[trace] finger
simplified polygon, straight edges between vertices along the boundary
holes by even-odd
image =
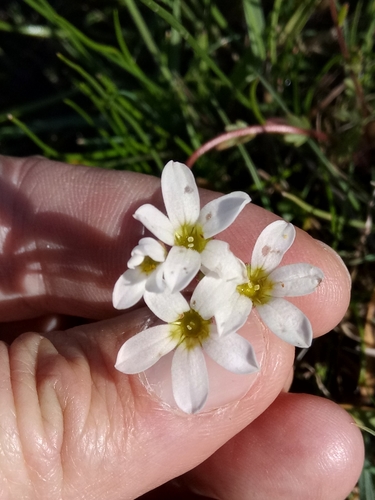
[[[130,252],[141,233],[141,225],[132,218],[132,214],[142,201],[150,199],[159,185],[155,178],[129,173],[119,176],[115,172],[79,167],[73,167],[39,158],[17,159],[2,157],[0,163],[0,277],[0,318],[4,321],[24,319],[50,313],[57,313],[96,318],[112,315],[111,293],[115,280],[124,269]]]
[[[65,314],[97,319],[113,315],[111,296],[114,284],[124,270],[132,248],[136,245],[142,230],[141,224],[131,217],[134,212],[142,203],[149,202],[162,206],[159,179],[127,172],[117,172],[66,165],[39,158],[21,159],[1,158],[0,235],[1,242],[0,273],[0,319],[8,321],[53,313]],[[325,274],[324,280],[313,295],[291,299],[310,319],[316,334],[322,334],[336,325],[346,310],[349,299],[349,280],[347,272],[337,255],[314,240],[302,231],[298,231],[296,241],[284,258],[283,263],[308,262],[321,268]],[[246,262],[250,260],[252,248],[261,230],[277,217],[250,203],[229,229],[219,235],[229,242],[233,251]],[[202,205],[219,194],[202,192]]]
[[[170,376],[161,365],[158,378],[156,372],[127,376],[115,370],[113,366],[120,346],[130,336],[153,324],[153,316],[144,308],[119,317],[75,328],[66,332],[47,334],[48,340],[37,334],[27,334],[17,338],[9,349],[2,348],[0,363],[0,400],[7,403],[1,406],[0,449],[0,474],[3,482],[17,498],[103,498],[107,500],[122,498],[134,498],[197,466],[267,408],[281,390],[293,363],[293,348],[279,340],[270,341],[269,333],[254,315],[240,332],[252,342],[261,370],[257,375],[234,375],[213,364],[209,367],[211,387],[206,411],[194,416],[183,415],[169,399]],[[8,446],[9,435],[12,435],[12,446]]]
[[[327,400],[308,395],[298,394],[281,394],[273,404],[254,422],[235,437],[204,463],[186,475],[183,481],[196,492],[216,499],[229,500],[262,500],[266,499],[311,500],[344,500],[352,490],[359,477],[363,464],[363,442],[360,432],[349,415],[338,406]]]

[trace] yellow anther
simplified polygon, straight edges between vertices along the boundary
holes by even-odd
[[[244,295],[254,302],[256,304],[260,305],[268,302],[270,298],[270,293],[273,287],[273,282],[269,279],[267,274],[260,268],[252,270],[248,264],[247,269],[248,281],[237,286],[237,292],[242,295]]]
[[[172,324],[172,329],[171,333],[173,337],[177,338],[179,342],[184,343],[186,348],[192,348],[200,344],[209,336],[211,320],[206,320],[202,318],[198,312],[193,309],[191,309],[184,313],[182,318]]]
[[[174,236],[174,244],[177,246],[183,246],[187,248],[195,250],[201,253],[204,249],[206,245],[209,240],[204,238],[203,229],[198,225],[190,225],[186,224],[181,226]]]
[[[146,274],[149,274],[156,269],[156,267],[161,263],[155,261],[150,257],[146,255],[143,261],[140,265],[141,271]]]

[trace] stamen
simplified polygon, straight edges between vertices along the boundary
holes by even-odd
[[[179,320],[173,323],[172,336],[177,338],[180,343],[184,343],[186,348],[192,348],[197,345],[201,345],[204,339],[208,337],[210,333],[210,328],[211,320],[204,320],[199,313],[193,309],[188,310],[190,311],[185,312]]]
[[[204,249],[209,239],[205,239],[202,228],[197,225],[182,225],[179,229],[175,234],[175,246],[183,246],[187,248],[195,250],[201,253]]]
[[[154,271],[156,268],[160,263],[155,261],[150,257],[146,255],[143,261],[140,265],[141,271],[147,275]]]
[[[264,272],[261,268],[259,268],[252,270],[248,264],[247,269],[248,281],[237,286],[237,292],[242,295],[244,295],[250,299],[254,304],[261,305],[267,303],[271,297],[270,293],[273,287],[273,283]]]

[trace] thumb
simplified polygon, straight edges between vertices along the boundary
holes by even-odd
[[[288,377],[293,359],[293,349],[273,336],[271,340],[266,329],[253,314],[240,333],[249,339],[253,345],[260,365],[259,373],[252,375],[234,375],[213,364],[208,367],[211,379],[210,395],[205,411],[197,415],[187,415],[171,404],[169,396],[170,378],[165,365],[157,364],[161,372],[147,372],[143,375],[127,376],[117,371],[113,366],[119,348],[126,339],[151,325],[155,321],[147,309],[140,309],[116,318],[74,328],[65,332],[53,332],[45,337],[32,333],[22,335],[7,349],[2,347],[0,365],[0,399],[2,403],[2,424],[0,434],[0,448],[11,435],[12,445],[0,459],[0,473],[13,488],[5,493],[5,498],[96,498],[117,499],[134,498],[187,471],[202,462],[267,408],[276,397]]]

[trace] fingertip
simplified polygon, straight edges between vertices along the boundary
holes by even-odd
[[[324,276],[319,285],[313,293],[298,297],[288,297],[287,299],[299,308],[309,319],[313,329],[314,337],[320,336],[331,330],[340,322],[348,308],[350,301],[351,279],[348,271],[340,256],[326,244],[313,238],[303,230],[297,228],[295,242],[284,256],[280,266],[298,263],[306,263],[317,267],[323,272]],[[239,220],[241,236],[238,241],[234,240],[231,248],[236,252],[238,244],[238,254],[246,255],[245,261],[249,259],[257,237],[264,227],[278,218],[274,215],[256,206],[249,205],[247,214],[256,224],[244,224],[244,217]]]
[[[267,498],[285,498],[292,500],[344,500],[352,490],[359,477],[363,465],[364,453],[363,440],[359,430],[348,413],[330,401],[304,394],[281,394],[274,403],[261,416],[223,447],[204,464],[193,471],[187,478],[193,482],[195,490],[200,493],[228,500],[239,500],[248,498],[248,492],[252,491],[252,500],[263,500]]]
[[[296,228],[296,238],[290,249],[285,253],[280,266],[298,263],[307,263],[317,267],[323,271],[324,277],[320,284],[313,293],[299,297],[288,297],[287,299],[298,307],[309,319],[312,325],[315,337],[322,335],[336,326],[344,315],[349,305],[351,284],[350,276],[346,267],[339,255],[327,245],[313,238],[303,230]],[[250,262],[255,243],[262,230],[280,217],[254,204],[250,204],[246,207],[233,224],[227,230],[220,234],[220,238],[228,242],[232,251],[244,262]],[[204,198],[208,200],[212,193],[204,192]]]
[[[324,243],[314,239],[309,235],[300,229],[297,233],[296,244],[287,259],[291,259],[295,262],[297,258],[320,268],[325,275],[319,285],[313,293],[307,296],[291,298],[289,300],[302,310],[309,318],[313,327],[314,337],[319,337],[332,329],[341,321],[347,310],[350,302],[351,284],[351,279],[348,270],[341,258],[334,250]]]

